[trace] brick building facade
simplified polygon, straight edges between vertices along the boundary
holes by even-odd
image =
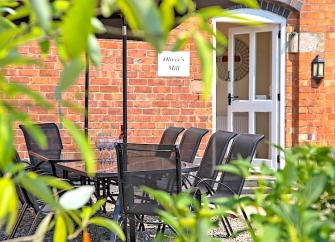
[[[286,28],[288,40],[292,34],[298,34],[298,46],[293,50],[288,48],[285,52],[285,96],[284,118],[285,122],[284,139],[287,147],[306,141],[322,144],[335,145],[335,17],[335,0],[307,0],[303,1],[291,0],[260,1],[261,12],[270,12],[287,20]],[[187,44],[185,50],[190,51],[191,57],[190,77],[184,78],[171,78],[157,77],[157,53],[145,42],[128,41],[128,68],[129,100],[128,105],[129,118],[129,141],[151,143],[158,141],[164,129],[169,125],[188,127],[192,126],[213,129],[213,98],[206,101],[201,99],[201,79],[199,61],[196,56],[196,50],[192,43]],[[102,59],[102,65],[97,69],[91,66],[90,77],[89,135],[93,143],[98,132],[116,130],[117,136],[122,122],[122,65],[121,40],[100,40]],[[40,56],[37,45],[32,44],[21,49],[22,53],[42,59],[44,65],[6,69],[6,74],[10,80],[20,82],[39,92],[49,100],[53,101],[55,96],[55,89],[61,70],[62,66],[56,56],[56,51],[54,47],[47,57]],[[58,107],[45,111],[30,105],[29,100],[17,99],[15,101],[23,111],[30,113],[35,122],[58,122]],[[318,53],[325,59],[325,78],[318,86],[311,79],[311,61]],[[82,76],[79,81],[63,95],[63,99],[70,100],[82,106],[84,105],[84,80]],[[75,121],[78,125],[83,126],[84,116],[66,108],[62,108],[63,115]],[[24,140],[20,130],[16,130],[17,136],[17,147],[20,152],[25,152]],[[74,149],[74,143],[63,129],[62,136],[66,149]],[[172,38],[181,29],[189,27],[183,24],[171,34]],[[229,9],[241,9],[240,5],[226,4]],[[202,144],[202,150],[208,139],[208,134]],[[294,44],[288,41],[287,46]]]

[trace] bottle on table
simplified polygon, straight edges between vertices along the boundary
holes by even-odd
[[[120,125],[120,131],[119,138],[119,142],[122,143],[123,142],[124,134],[123,129],[123,125]]]

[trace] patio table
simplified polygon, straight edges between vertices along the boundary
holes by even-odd
[[[81,157],[81,154],[77,152],[62,152],[60,159],[50,159],[40,154],[30,151],[29,154],[37,158],[42,161],[49,162],[51,165],[63,170],[66,179],[68,172],[72,172],[81,176],[89,178],[89,174],[86,172],[85,165]],[[117,179],[118,173],[117,166],[117,162],[115,161],[102,162],[101,160],[97,160],[96,165],[96,172],[94,176],[96,178],[113,178]],[[199,164],[190,163],[181,161],[181,168],[182,172],[186,173],[190,172],[195,171],[199,168]],[[152,159],[153,163],[157,163],[159,164],[155,169],[164,169],[159,162],[159,158],[155,159]],[[154,171],[155,167],[153,164],[152,168]],[[136,165],[141,166],[141,162]],[[146,171],[149,167],[144,167]],[[145,165],[149,164],[146,161]]]
[[[63,174],[64,178],[67,178],[69,172],[79,175],[84,178],[90,178],[89,174],[86,172],[85,165],[80,155],[80,153],[76,152],[62,152],[60,159],[50,159],[40,154],[33,152],[28,152],[37,158],[42,161],[49,162],[51,165],[63,170]],[[96,165],[96,172],[93,178],[97,179],[96,180],[96,187],[100,188],[99,181],[106,179],[113,180],[115,181],[114,185],[117,185],[118,172],[117,163],[116,161],[102,162],[101,160],[97,160]],[[120,211],[120,204],[118,199],[113,199],[110,194],[106,194],[104,188],[103,195],[96,194],[97,198],[107,197],[111,198],[115,205],[113,215],[113,220],[117,221]],[[199,168],[199,164],[190,163],[181,161],[181,170],[183,173],[187,173],[195,171]],[[153,166],[149,169],[155,170],[164,169],[164,165],[159,162],[159,157],[151,158]],[[148,162],[145,162],[145,167],[143,166],[143,170],[148,171]],[[143,164],[140,163],[136,163],[137,169]],[[114,234],[112,234],[112,241],[115,241],[116,238]]]

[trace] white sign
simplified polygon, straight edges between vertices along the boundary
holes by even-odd
[[[190,52],[186,51],[164,51],[158,54],[158,76],[173,77],[185,77],[190,76]]]

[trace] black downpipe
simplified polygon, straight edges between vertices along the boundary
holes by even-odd
[[[85,105],[84,122],[84,133],[86,138],[88,138],[88,118],[89,100],[89,67],[90,63],[89,62],[89,57],[87,52],[85,55],[85,60],[86,64],[85,69]]]

